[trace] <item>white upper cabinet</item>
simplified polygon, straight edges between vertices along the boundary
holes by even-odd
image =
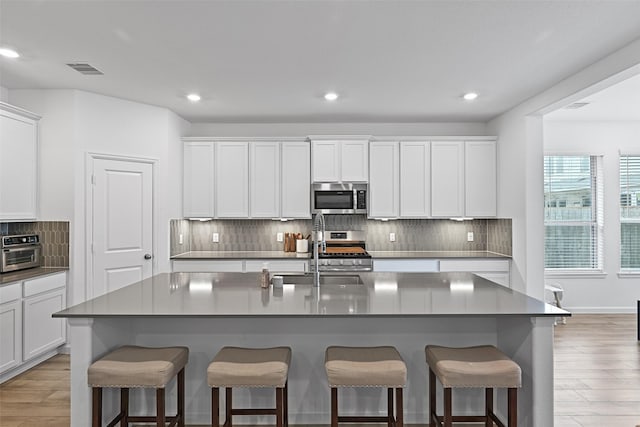
[[[214,187],[215,143],[210,141],[194,142],[184,142],[184,161],[183,202],[183,216],[189,218],[212,218],[215,216],[214,205]]]
[[[254,218],[275,218],[280,216],[280,173],[281,169],[280,162],[280,144],[277,142],[252,142],[250,145],[250,170],[251,174],[250,185],[250,216]]]
[[[284,218],[311,218],[310,199],[310,145],[306,142],[283,142],[281,146],[282,148],[282,158],[281,209],[280,216]]]
[[[426,141],[409,141],[405,142],[400,142],[400,209],[399,213],[401,218],[426,218],[431,216],[431,176],[430,143]]]
[[[369,176],[369,201],[368,216],[371,218],[397,218],[399,213],[399,155],[398,142],[391,142],[375,141],[370,143],[369,164],[370,175]]]
[[[215,186],[216,190],[217,218],[247,218],[249,214],[249,146],[248,142],[224,142],[222,141],[217,143],[216,151]]]
[[[256,139],[184,138],[184,218],[310,218],[310,144],[305,141],[291,139],[284,141],[267,138]]]
[[[369,158],[368,160],[369,139],[337,139],[317,140],[310,136],[312,143],[312,178],[313,182],[368,182],[368,172]]]
[[[431,146],[431,200],[432,216],[437,217],[460,217],[464,216],[464,141],[432,141]]]
[[[432,217],[494,217],[497,213],[496,195],[497,189],[496,170],[497,166],[496,157],[496,141],[434,141],[431,145],[431,185]]]
[[[465,144],[465,215],[469,217],[495,217],[497,214],[497,172],[496,141],[467,141]]]
[[[3,159],[0,168],[0,220],[35,220],[37,216],[38,180],[38,123],[39,117],[31,113],[4,103],[0,103],[0,159]]]

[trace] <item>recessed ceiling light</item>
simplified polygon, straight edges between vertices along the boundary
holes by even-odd
[[[12,58],[18,58],[20,55],[15,51],[11,49],[7,48],[0,48],[0,55],[5,57]]]
[[[187,95],[187,99],[193,102],[197,102],[201,100],[201,96],[197,94],[193,93]]]
[[[334,92],[329,92],[324,95],[325,100],[330,101],[334,101],[338,98],[338,94]]]
[[[475,100],[478,96],[478,94],[473,92],[468,92],[470,93],[465,93],[463,96],[464,99],[468,101]]]

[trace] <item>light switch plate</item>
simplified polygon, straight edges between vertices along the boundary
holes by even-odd
[[[283,234],[282,232],[278,232],[277,235],[277,241],[279,242],[283,242]]]
[[[474,235],[473,231],[471,231],[467,233],[467,241],[469,242],[473,242],[474,240]]]
[[[179,235],[179,244],[182,245],[183,243],[183,235],[181,232]]]
[[[389,241],[391,242],[395,242],[396,240],[396,233],[392,232],[390,233],[389,234]]]
[[[218,243],[219,241],[219,233],[215,232],[212,235],[212,242],[214,243]]]

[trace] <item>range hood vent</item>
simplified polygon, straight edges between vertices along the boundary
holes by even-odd
[[[103,75],[104,73],[87,63],[69,63],[65,65],[67,65],[73,69],[85,75]]]

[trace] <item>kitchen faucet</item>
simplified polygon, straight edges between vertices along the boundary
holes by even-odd
[[[318,212],[315,217],[313,230],[315,236],[313,244],[313,255],[315,266],[314,286],[319,288],[320,282],[319,258],[318,247],[318,236],[320,232],[321,234],[320,240],[322,247],[322,254],[326,253],[326,241],[325,234],[326,230],[324,214]]]

